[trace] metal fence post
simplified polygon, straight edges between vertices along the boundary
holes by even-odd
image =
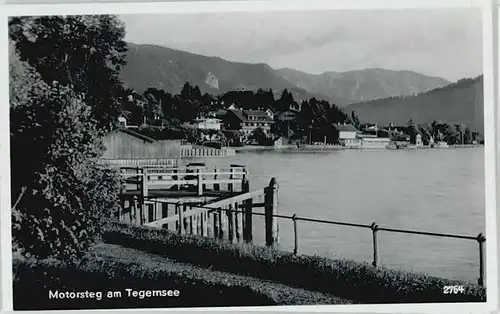
[[[293,254],[296,255],[298,250],[298,237],[297,222],[297,218],[295,213],[292,217],[294,229],[294,249]]]
[[[372,231],[373,243],[373,260],[372,265],[375,267],[377,267],[379,263],[378,248],[377,237],[377,233],[379,229],[377,224],[374,222],[373,222],[370,227]]]
[[[486,239],[481,233],[477,236],[477,240],[479,247],[479,272],[478,285],[483,286],[484,286],[484,269],[485,271],[484,264],[484,244],[486,240]]]

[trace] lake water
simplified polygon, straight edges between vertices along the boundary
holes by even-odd
[[[325,152],[300,152],[286,151],[242,152],[233,157],[205,159],[206,165],[227,168],[231,162],[248,166],[251,191],[266,186],[273,176],[279,181],[279,213],[283,214],[364,224],[375,222],[382,227],[476,236],[480,233],[485,233],[484,170],[484,148],[403,150],[345,150]],[[478,275],[478,245],[476,241],[384,232],[379,232],[379,249],[380,263],[388,266],[422,272],[441,277],[476,282]],[[372,262],[372,230],[340,226],[327,225],[298,221],[299,253]],[[280,246],[286,250],[293,250],[293,225],[291,221],[279,219]],[[263,216],[254,216],[254,243],[264,244]],[[260,207],[255,211],[264,211]]]

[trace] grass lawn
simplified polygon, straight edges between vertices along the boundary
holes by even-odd
[[[243,287],[248,288],[256,294],[266,296],[271,300],[270,304],[279,305],[297,305],[338,304],[352,304],[352,301],[336,297],[326,294],[288,286],[267,280],[218,271],[175,261],[167,258],[137,250],[123,247],[118,245],[106,244],[99,244],[94,247],[92,251],[99,258],[110,261],[117,259],[124,263],[141,265],[142,267],[163,269],[181,274],[186,280],[196,282],[200,281],[216,285],[222,285],[230,287]]]
[[[261,279],[213,270],[175,261],[168,258],[113,244],[98,244],[84,257],[78,267],[68,266],[58,261],[46,260],[14,260],[14,310],[35,310],[141,308],[255,306],[323,304],[348,304],[353,302],[323,293],[296,288]],[[85,291],[102,292],[103,298],[99,300],[86,298],[80,299],[54,299],[49,297],[50,291],[67,292],[67,291],[80,292]],[[126,289],[138,291],[179,290],[179,295],[175,297],[169,296],[130,297]],[[107,297],[108,291],[121,292],[121,296],[111,298]]]

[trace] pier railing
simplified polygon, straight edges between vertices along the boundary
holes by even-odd
[[[108,164],[113,166],[124,167],[148,167],[152,166],[163,167],[173,167],[178,165],[178,159],[172,158],[103,158],[102,161]]]
[[[233,149],[223,148],[219,149],[213,148],[182,148],[181,151],[181,158],[185,158],[208,157],[219,157],[234,156],[235,154],[235,150]]]
[[[287,219],[292,220],[294,232],[294,248],[293,253],[297,254],[299,245],[298,226],[298,221],[302,221],[325,224],[370,229],[372,233],[373,253],[373,259],[372,264],[375,268],[379,265],[378,232],[382,231],[383,232],[407,234],[430,236],[444,238],[451,238],[464,240],[475,241],[478,246],[479,268],[478,285],[484,286],[485,274],[485,270],[484,247],[486,240],[485,236],[481,232],[477,236],[459,235],[455,234],[430,232],[411,230],[381,227],[375,222],[368,224],[361,224],[346,222],[300,217],[296,215],[288,215],[270,214],[275,218]],[[271,215],[268,213],[262,213],[252,212],[252,215],[265,216]],[[240,212],[242,211],[231,209],[223,209],[227,211]]]
[[[125,180],[125,184],[132,184],[136,185],[136,189],[139,194],[145,196],[149,195],[149,191],[155,189],[167,189],[172,187],[176,190],[180,190],[184,186],[191,186],[195,188],[197,192],[197,196],[203,196],[207,190],[207,186],[213,186],[212,191],[219,192],[221,189],[221,184],[227,185],[229,193],[234,192],[234,186],[241,183],[244,177],[249,175],[247,169],[242,166],[235,165],[231,165],[230,169],[206,169],[205,164],[191,164],[184,167],[171,166],[165,167],[157,167],[153,166],[147,167],[121,167],[121,175]]]
[[[293,221],[294,239],[294,246],[293,253],[297,255],[299,248],[299,221],[358,228],[370,230],[372,234],[373,256],[372,265],[377,268],[380,263],[380,257],[378,243],[378,233],[383,232],[449,238],[477,242],[479,254],[479,271],[478,284],[484,287],[485,279],[485,269],[484,248],[486,237],[482,234],[475,236],[430,232],[382,227],[375,222],[368,224],[364,224],[312,218],[278,214],[278,184],[274,177],[266,187],[250,192],[246,172],[242,170],[238,171],[242,178],[234,179],[235,169],[228,172],[232,179],[225,181],[233,191],[232,184],[236,182],[241,182],[241,191],[222,199],[216,200],[210,203],[173,201],[172,199],[153,196],[148,196],[147,190],[141,192],[143,200],[138,203],[136,197],[126,212],[122,210],[118,215],[120,220],[128,220],[133,223],[159,228],[174,230],[183,235],[191,234],[237,242],[253,243],[253,235],[252,216],[265,216],[265,242],[267,246],[275,247],[279,243],[278,228],[278,219],[287,219]],[[168,176],[195,175],[194,179],[183,180],[175,179],[169,184],[196,184],[200,188],[205,184],[217,184],[223,182],[202,178],[202,175],[217,175],[223,172],[207,172],[203,173],[190,171],[181,173],[169,173]],[[264,207],[264,212],[256,212],[252,210],[257,207]],[[156,173],[155,176],[165,176],[165,173]],[[153,175],[146,173],[141,176],[147,180],[147,175]],[[124,219],[128,214],[130,219]]]

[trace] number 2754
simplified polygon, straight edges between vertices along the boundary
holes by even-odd
[[[460,285],[450,285],[448,286],[444,286],[443,289],[443,294],[461,294],[465,292],[465,290],[464,286]]]

